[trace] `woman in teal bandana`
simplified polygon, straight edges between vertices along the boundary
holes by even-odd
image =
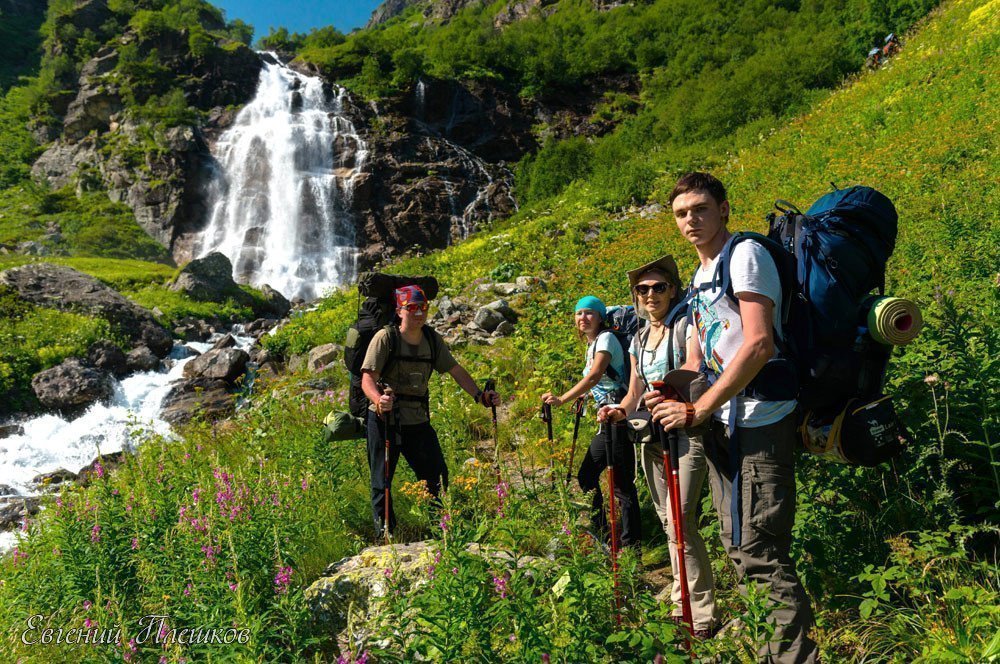
[[[587,343],[586,362],[582,379],[560,397],[548,391],[541,397],[544,403],[557,407],[590,393],[597,407],[619,404],[629,388],[625,383],[625,352],[617,338],[608,328],[605,321],[607,310],[605,304],[597,297],[588,295],[581,298],[576,304],[574,321],[578,337]],[[607,523],[603,507],[603,497],[599,483],[600,474],[607,467],[608,449],[612,449],[615,471],[615,494],[622,516],[622,545],[638,547],[641,539],[641,527],[637,492],[635,486],[635,451],[621,424],[617,444],[612,445],[611,424],[603,424],[592,441],[578,472],[578,481],[583,492],[594,491],[593,506],[593,518],[595,529],[607,532]]]

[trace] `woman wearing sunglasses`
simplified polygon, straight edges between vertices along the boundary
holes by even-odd
[[[628,390],[625,381],[625,349],[605,323],[607,311],[605,304],[598,297],[586,296],[578,301],[575,308],[575,326],[579,338],[587,343],[586,360],[583,379],[559,397],[548,391],[542,397],[543,402],[555,407],[571,402],[589,392],[598,407],[619,403]],[[624,546],[639,546],[641,539],[641,522],[635,480],[635,451],[622,429],[617,445],[613,445],[610,423],[602,426],[594,437],[578,471],[578,482],[584,492],[594,491],[592,517],[595,530],[607,534],[608,527],[599,480],[602,472],[607,466],[607,450],[612,447],[614,466],[615,498],[622,514],[622,528],[621,541]]]
[[[685,366],[688,346],[698,343],[688,332],[686,316],[681,315],[669,325],[665,319],[681,296],[681,285],[676,264],[671,256],[666,256],[628,273],[637,315],[650,321],[634,338],[629,352],[632,369],[629,389],[618,408],[604,407],[598,411],[598,420],[617,422],[639,409],[648,409],[662,400],[662,396],[649,385],[662,379],[671,370],[681,368],[696,370],[698,365]],[[695,635],[702,639],[710,636],[717,620],[714,596],[714,581],[706,548],[698,530],[698,514],[702,489],[707,473],[707,463],[701,437],[681,428],[679,432],[679,476],[682,512],[684,516],[685,558]],[[663,449],[655,435],[652,442],[642,445],[641,463],[657,514],[667,535],[674,577],[671,593],[677,619],[681,616],[681,586],[677,573],[678,565],[676,541],[663,463]]]
[[[371,481],[371,498],[377,538],[383,536],[385,526],[392,534],[396,523],[389,487],[401,452],[419,480],[424,481],[430,494],[436,498],[442,486],[447,489],[448,472],[437,435],[430,423],[428,384],[433,371],[449,374],[463,390],[478,403],[487,407],[499,405],[500,399],[495,391],[483,392],[470,375],[454,358],[441,336],[426,324],[429,303],[425,294],[418,286],[412,285],[395,290],[396,311],[399,322],[377,331],[368,347],[362,367],[362,388],[370,402],[367,426],[367,442]],[[386,473],[386,457],[389,467]]]

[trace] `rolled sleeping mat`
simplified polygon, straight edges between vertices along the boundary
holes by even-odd
[[[905,345],[911,342],[918,336],[923,324],[922,316],[919,307],[913,302],[906,299],[894,297],[879,297],[873,301],[867,317],[869,334],[875,341],[885,345]]]

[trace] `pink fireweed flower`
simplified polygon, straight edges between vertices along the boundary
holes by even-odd
[[[508,596],[508,583],[510,576],[508,572],[505,572],[500,576],[493,575],[493,581],[495,590],[502,600]]]
[[[230,583],[229,586],[230,590],[234,592],[237,590],[238,586],[238,584],[236,583]]]
[[[281,566],[279,569],[274,578],[275,592],[277,594],[283,594],[287,592],[289,588],[293,571],[291,567],[287,566]]]
[[[195,488],[192,492],[192,500],[194,504],[198,504],[200,500],[201,492],[200,488]]]
[[[308,479],[304,476],[301,483],[301,488],[303,492],[307,491],[308,489]]]
[[[448,531],[451,519],[451,514],[445,513],[440,520],[439,525],[442,531],[446,532]]]
[[[94,465],[94,472],[98,478],[103,478],[105,473],[105,469],[99,461],[96,461]]]
[[[190,595],[193,588],[192,582],[191,584],[189,581],[183,591],[183,595],[185,596],[189,596]]]
[[[134,550],[138,550],[139,548],[139,542],[137,537],[133,537],[131,541],[131,549]]]
[[[83,609],[89,611],[92,606],[92,602],[88,600],[85,600],[82,604]]]
[[[90,539],[92,543],[96,543],[100,541],[101,537],[100,536],[101,527],[95,523],[91,530],[91,534]]]
[[[84,621],[84,627],[88,629],[92,627],[93,623],[92,619],[88,617]]]

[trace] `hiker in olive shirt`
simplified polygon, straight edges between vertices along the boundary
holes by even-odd
[[[391,496],[386,485],[385,468],[387,434],[390,441],[388,483],[390,487],[400,453],[404,456],[418,479],[424,481],[429,492],[436,498],[442,486],[447,487],[448,472],[436,433],[429,421],[428,383],[433,371],[450,374],[457,384],[479,403],[487,407],[499,405],[499,396],[493,391],[484,393],[464,368],[457,363],[441,336],[426,324],[428,300],[420,287],[411,285],[395,290],[396,310],[400,324],[387,326],[376,333],[368,347],[362,367],[362,388],[370,403],[367,424],[367,443],[371,482],[371,498],[377,538],[384,535],[385,500],[389,500],[389,533],[393,533],[396,523]]]

